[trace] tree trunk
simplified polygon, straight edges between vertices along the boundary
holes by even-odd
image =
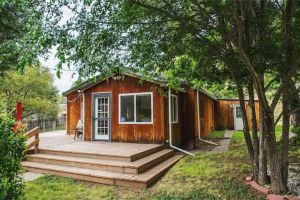
[[[282,76],[283,87],[282,100],[282,117],[283,123],[282,127],[281,148],[281,176],[283,184],[285,188],[284,192],[287,191],[288,166],[288,152],[289,132],[289,128],[290,124],[289,119],[289,89],[291,86],[291,79],[286,81],[286,77]],[[291,63],[293,51],[292,25],[292,14],[293,0],[287,0],[286,3],[283,23],[284,21],[284,27],[283,31],[285,46],[285,60],[286,66],[291,66]],[[292,84],[294,87],[295,85],[296,84]],[[298,95],[297,92],[296,95]]]
[[[243,131],[245,140],[247,147],[249,156],[253,166],[254,166],[254,152],[252,143],[249,129],[248,120],[245,106],[244,95],[243,89],[241,85],[237,83],[237,88],[239,97],[240,105],[242,116],[243,121],[244,129]]]
[[[277,145],[275,135],[274,117],[270,119],[269,115],[265,115],[265,126],[267,141],[267,151],[268,159],[270,166],[271,185],[271,189],[275,194],[284,193],[285,193],[287,189],[282,179],[282,175],[281,158],[278,153]]]
[[[266,140],[265,125],[265,121],[263,108],[264,107],[260,106],[260,126],[259,131],[260,129],[259,142],[259,170],[258,181],[260,185],[264,185],[268,183],[267,174],[267,164],[266,145]],[[263,75],[260,75],[260,80],[264,86],[264,79]]]
[[[282,174],[282,179],[285,186],[287,186],[288,170],[288,152],[289,134],[289,125],[290,127],[289,120],[289,107],[288,92],[287,87],[283,93],[283,97],[282,104],[283,105],[282,109],[282,131],[281,144],[282,142],[281,149],[282,147],[281,152],[282,170],[281,168]]]
[[[251,81],[248,86],[249,102],[251,117],[251,122],[252,134],[253,142],[254,158],[253,165],[254,163],[253,176],[256,181],[258,181],[259,167],[259,141],[257,131],[257,122],[256,115],[255,104],[254,93],[253,82]]]
[[[260,107],[260,126],[259,145],[259,168],[258,181],[260,185],[264,185],[268,183],[267,174],[267,164],[266,145],[266,141],[265,126],[264,113],[262,108]]]

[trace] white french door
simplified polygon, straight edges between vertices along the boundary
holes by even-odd
[[[243,128],[243,123],[241,110],[240,105],[235,105],[234,108],[234,129],[237,130],[243,130],[244,126]]]
[[[110,98],[108,94],[103,94],[100,96],[95,96],[94,101],[94,140],[109,140],[110,138],[110,131],[111,127],[110,122],[110,114],[111,116],[110,109]]]

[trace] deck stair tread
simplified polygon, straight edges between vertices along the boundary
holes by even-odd
[[[52,148],[43,148],[39,149],[40,153],[45,154],[61,155],[77,157],[95,158],[97,159],[118,160],[128,161],[130,162],[138,160],[154,153],[162,150],[166,148],[164,145],[160,145],[140,152],[136,151],[136,153],[127,154],[122,151],[118,150],[113,151],[113,150],[108,151],[103,153],[97,152],[96,152],[95,148],[93,151],[91,150],[82,151],[82,149],[72,149],[68,148],[66,149],[60,148],[62,149],[56,148],[58,149]]]
[[[183,155],[176,155],[176,154],[171,157],[156,165],[145,172],[138,174],[130,174],[115,172],[100,170],[91,169],[75,167],[44,163],[25,161],[21,164],[29,171],[33,171],[45,173],[62,176],[69,177],[73,177],[77,179],[87,181],[104,183],[114,185],[121,185],[125,186],[145,188],[151,184],[160,177],[161,177],[163,173],[180,159]],[[106,182],[104,182],[99,179],[96,180],[95,178],[101,178],[106,180]],[[111,180],[114,182],[108,182],[107,180]]]
[[[110,166],[124,168],[138,168],[147,167],[147,165],[153,165],[158,162],[161,161],[166,160],[167,158],[172,156],[174,152],[174,150],[170,149],[164,149],[159,151],[138,160],[132,162],[116,160],[111,160],[99,159],[80,157],[65,156],[61,155],[45,154],[36,154],[28,155],[27,157],[27,161],[38,162],[53,164],[58,164],[57,162],[64,163],[59,165],[68,165],[68,163],[77,164],[75,163],[85,164],[85,166],[88,166],[89,164],[93,165]]]

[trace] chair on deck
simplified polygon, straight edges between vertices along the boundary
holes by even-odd
[[[74,137],[74,141],[76,137],[79,138],[80,137],[82,141],[83,135],[83,125],[81,120],[78,120],[78,122],[76,126]]]

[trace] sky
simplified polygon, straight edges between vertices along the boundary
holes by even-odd
[[[39,59],[42,65],[43,66],[49,68],[54,78],[54,85],[59,89],[60,93],[61,93],[69,89],[70,89],[71,85],[78,79],[78,74],[76,70],[70,69],[65,65],[63,67],[62,73],[60,78],[57,77],[55,68],[56,64],[57,66],[58,60],[55,56],[56,51],[53,47],[50,51],[48,59],[42,58]]]

